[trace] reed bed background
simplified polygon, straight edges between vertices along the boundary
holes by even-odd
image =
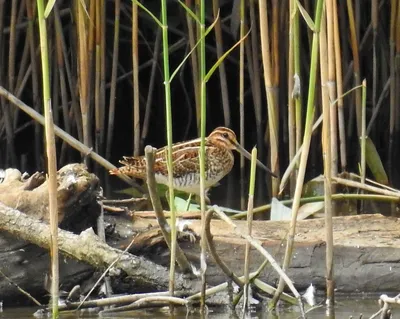
[[[367,176],[383,184],[398,186],[400,180],[396,165],[400,122],[397,105],[400,101],[400,1],[287,1],[245,0],[200,2],[150,1],[144,2],[92,0],[56,1],[46,20],[50,91],[46,86],[43,51],[40,46],[36,0],[19,1],[0,1],[0,86],[41,113],[50,97],[54,123],[108,161],[115,163],[123,155],[141,155],[145,145],[160,146],[198,136],[203,136],[217,126],[228,126],[236,131],[241,144],[248,147],[257,144],[259,158],[268,164],[275,173],[289,177],[288,183],[257,172],[257,186],[250,184],[249,212],[257,204],[269,202],[272,196],[293,197],[292,217],[282,270],[286,270],[291,260],[297,213],[300,206],[304,181],[324,173],[325,214],[327,235],[327,289],[329,300],[333,306],[332,233],[331,219],[336,213],[333,199],[336,189],[331,181],[341,172],[352,171],[360,174],[362,184]],[[2,88],[0,116],[0,167],[15,167],[26,171],[47,170],[43,128],[7,98]],[[249,170],[242,157],[237,172],[232,173],[212,194],[212,200],[229,206],[246,208]],[[106,191],[111,189],[107,171],[85,154],[79,153],[61,140],[56,140],[58,168],[69,162],[83,160],[103,178]],[[171,294],[173,294],[175,258],[171,258]],[[174,256],[176,233],[172,229],[171,251]],[[206,217],[203,192],[201,201],[203,223]],[[323,125],[314,130],[313,125],[321,115]],[[279,296],[285,284],[282,278],[274,302]],[[290,163],[293,168],[290,175],[283,175]],[[174,194],[170,190],[170,204]],[[295,155],[302,146],[301,155]]]
[[[400,180],[396,164],[400,121],[396,106],[399,101],[399,77],[398,56],[400,41],[398,1],[371,1],[366,4],[360,1],[326,1],[324,8],[324,34],[319,34],[321,61],[312,61],[312,26],[307,21],[315,12],[315,2],[303,1],[300,8],[295,1],[248,1],[242,8],[239,2],[213,1],[206,5],[206,25],[216,24],[206,38],[205,64],[210,67],[230,48],[242,38],[244,44],[227,55],[207,84],[207,133],[218,125],[234,128],[240,141],[248,148],[257,144],[260,158],[275,171],[282,173],[302,143],[306,124],[308,96],[312,67],[315,63],[315,83],[311,88],[315,97],[315,110],[310,119],[317,119],[324,105],[324,87],[328,92],[326,104],[340,98],[330,109],[330,124],[332,175],[347,170],[359,172],[360,154],[358,140],[361,135],[361,89],[356,89],[343,97],[344,92],[361,85],[362,78],[367,80],[366,134],[382,160],[391,184],[396,186]],[[164,77],[162,69],[162,31],[148,13],[128,1],[57,1],[47,20],[52,107],[55,124],[114,164],[123,155],[142,154],[145,145],[161,146],[166,144]],[[36,5],[35,1],[0,1],[0,46],[1,54],[0,85],[38,111],[42,110],[41,68]],[[18,167],[26,171],[42,170],[45,166],[43,127],[2,97],[0,113],[0,167]],[[200,88],[199,51],[194,50],[171,82],[173,141],[179,141],[195,137],[200,131]],[[195,45],[199,26],[179,2],[168,2],[169,66],[174,71]],[[224,199],[224,204],[245,208],[245,201],[238,202],[238,189],[233,185],[240,179],[244,181],[241,191],[242,198],[247,189],[247,165],[242,159],[231,175],[213,193],[214,200]],[[321,152],[321,127],[311,138],[305,180],[318,175],[323,171]],[[255,204],[265,203],[279,191],[279,180],[258,173]],[[57,167],[81,159],[81,154],[57,139]],[[283,194],[290,196],[294,195],[298,164]],[[159,1],[147,1],[145,6],[157,17],[161,17]],[[186,5],[196,13],[195,3],[186,1]],[[107,175],[99,167],[97,173]]]
[[[400,11],[398,1],[343,2],[327,1],[324,7],[324,34],[318,32],[320,61],[312,61],[313,26],[306,20],[315,17],[315,2],[304,1],[299,8],[295,1],[250,1],[241,6],[239,2],[213,1],[206,5],[206,25],[216,24],[206,38],[205,64],[210,67],[230,48],[242,38],[244,43],[228,55],[207,83],[207,133],[218,125],[234,128],[240,141],[248,148],[257,144],[259,157],[275,171],[282,173],[302,143],[308,115],[311,121],[318,118],[324,104],[339,98],[330,109],[330,139],[333,176],[345,170],[359,172],[360,152],[358,140],[361,135],[361,89],[355,89],[343,98],[343,93],[360,85],[363,78],[367,82],[366,112],[368,145],[374,145],[384,165],[391,184],[396,186],[399,181],[396,165],[400,121],[396,106],[399,102],[399,78],[398,55],[400,43],[399,19]],[[148,13],[128,1],[57,1],[47,20],[52,107],[55,124],[113,163],[123,155],[142,154],[145,144],[161,146],[166,144],[164,76],[162,69],[162,31]],[[21,1],[0,2],[0,46],[1,54],[0,85],[38,111],[42,110],[41,70],[36,1]],[[15,167],[30,171],[44,169],[46,161],[44,153],[43,128],[2,97],[0,113],[0,167]],[[201,115],[199,51],[194,50],[171,82],[173,140],[178,141],[199,136]],[[179,2],[168,2],[169,67],[174,71],[195,45],[199,26]],[[242,160],[233,173],[212,193],[215,200],[223,198],[231,206],[245,206],[245,201],[239,202],[235,182],[240,179],[245,181],[241,189],[242,198],[247,189],[248,165]],[[323,173],[321,126],[311,139],[305,180]],[[268,202],[271,195],[278,194],[280,180],[258,173],[255,204]],[[57,139],[57,167],[80,159],[82,155]],[[284,194],[290,196],[294,195],[298,169],[297,164]],[[161,9],[159,1],[147,1],[146,8],[159,18]],[[311,103],[315,99],[313,115],[307,113],[307,103]],[[186,6],[196,11],[195,3],[185,1]],[[307,95],[314,75],[311,96]],[[107,175],[99,167],[97,173]]]

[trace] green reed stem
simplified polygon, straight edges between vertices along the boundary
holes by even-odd
[[[57,172],[56,163],[56,154],[54,130],[54,126],[51,108],[49,64],[46,22],[44,16],[44,5],[43,0],[37,0],[38,20],[40,36],[40,40],[42,72],[44,112],[45,116],[45,129],[46,147],[48,171],[49,210],[50,220],[50,241],[51,263],[51,271],[52,275],[51,288],[52,318],[58,318],[59,278],[58,240],[58,222],[57,199],[57,181],[56,176]]]
[[[171,100],[170,80],[169,59],[168,31],[167,10],[167,0],[161,0],[161,7],[162,38],[163,50],[163,62],[164,78],[165,98],[166,118],[167,140],[167,161],[168,175],[169,197],[169,201],[171,217],[170,225],[171,229],[171,247],[170,270],[170,277],[169,286],[170,294],[174,295],[175,277],[176,237],[176,217],[174,201],[173,176],[172,151],[172,123]]]
[[[312,128],[315,110],[315,90],[318,62],[319,50],[318,52],[319,44],[319,32],[324,0],[318,0],[315,16],[315,28],[313,38],[311,58],[309,82],[308,88],[309,86],[307,105],[306,121],[303,142],[303,151],[301,155],[299,170],[295,191],[292,212],[292,217],[289,230],[288,237],[282,269],[285,271],[288,269],[291,259],[293,249],[296,226],[298,210],[300,206],[300,201],[304,180],[310,145],[311,139]],[[282,292],[285,284],[281,276],[279,284],[273,299],[270,305],[274,308]]]
[[[206,217],[205,190],[205,174],[206,176],[205,167],[206,154],[205,143],[206,121],[206,78],[205,33],[205,0],[200,0],[200,32],[199,36],[201,40],[199,45],[200,55],[199,53],[200,59],[199,67],[200,73],[200,81],[201,85],[200,90],[200,102],[201,114],[200,133],[201,143],[199,155],[200,165],[200,188],[201,210],[201,264],[200,268],[202,285],[201,288],[201,311],[205,312],[205,302],[206,280],[206,250],[207,248],[205,227]]]
[[[254,196],[256,176],[257,149],[254,147],[251,154],[252,155],[251,160],[250,182],[249,187],[249,191],[247,211],[247,235],[251,236],[252,232],[253,212],[254,200]],[[245,254],[244,277],[244,304],[245,314],[249,309],[250,304],[249,299],[249,277],[250,255],[250,249],[251,245],[249,241],[246,241]]]

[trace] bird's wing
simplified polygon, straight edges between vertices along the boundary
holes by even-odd
[[[174,177],[179,177],[188,173],[189,172],[200,172],[199,159],[199,147],[186,147],[186,148],[173,151],[173,171]],[[165,174],[167,174],[167,164],[164,149],[163,153],[158,156],[155,164],[157,168],[158,167],[163,167],[165,170]],[[206,161],[206,171],[208,166]]]
[[[123,156],[123,159],[119,161],[122,165],[131,166],[133,166],[137,168],[145,168],[146,166],[146,162],[144,157],[143,156],[135,157],[131,157]]]

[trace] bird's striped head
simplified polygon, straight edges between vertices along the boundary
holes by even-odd
[[[236,144],[238,144],[235,133],[230,129],[225,127],[218,127],[211,132],[207,139],[208,141],[217,146],[232,150],[237,148]]]
[[[226,149],[232,150],[236,150],[249,160],[251,160],[251,154],[245,150],[238,142],[236,138],[236,134],[230,129],[225,127],[218,127],[211,132],[207,139],[211,143],[217,146],[222,147]],[[273,172],[257,159],[257,165],[266,171],[273,176],[278,177]]]

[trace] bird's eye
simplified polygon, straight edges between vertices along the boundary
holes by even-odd
[[[224,133],[222,134],[224,138],[228,139],[229,136],[228,133]]]

